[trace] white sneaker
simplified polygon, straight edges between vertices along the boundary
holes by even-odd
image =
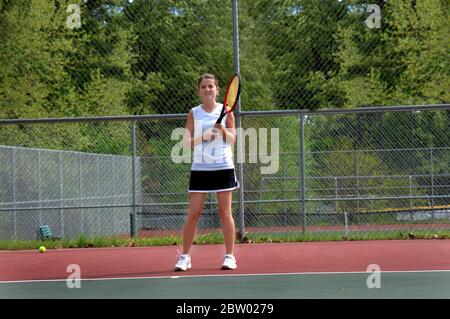
[[[236,269],[237,267],[236,260],[234,256],[232,255],[225,255],[224,257],[224,261],[222,266],[222,270],[229,270]]]
[[[187,254],[182,254],[179,259],[175,266],[175,271],[185,271],[191,268],[191,259],[189,255]]]

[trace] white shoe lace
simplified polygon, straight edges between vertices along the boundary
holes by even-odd
[[[178,248],[177,251],[177,257],[179,258],[177,264],[178,265],[183,265],[188,263],[189,262],[189,258],[188,254],[182,254],[180,250]]]

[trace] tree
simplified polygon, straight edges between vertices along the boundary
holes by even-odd
[[[342,105],[342,99],[337,85],[333,80],[333,74],[338,70],[333,53],[337,45],[334,36],[338,26],[345,17],[346,6],[338,1],[329,0],[318,2],[313,0],[293,1],[274,1],[260,0],[253,3],[253,17],[257,22],[260,30],[258,36],[267,43],[268,57],[272,64],[270,81],[276,103],[276,108],[289,109],[313,109],[328,107],[338,107]]]
[[[111,1],[87,1],[81,10],[81,29],[70,29],[66,23],[68,15],[67,9],[69,1],[33,1],[8,2],[1,12],[1,35],[4,40],[0,45],[0,106],[0,118],[39,118],[69,116],[108,115],[124,114],[126,110],[125,98],[130,86],[130,62],[132,58],[129,48],[131,34],[114,23],[115,11],[107,10],[109,19],[101,16],[95,6],[102,7],[111,6]],[[60,149],[83,149],[94,139],[97,132],[92,132],[93,136],[86,136],[90,131],[83,130],[78,126],[59,127],[61,134],[57,135],[44,127],[35,126],[27,128],[14,127],[2,128],[1,136],[14,145],[43,146]],[[128,134],[123,138],[130,138]],[[101,152],[106,150],[96,149]]]
[[[369,28],[364,24],[353,23],[340,27],[337,36],[339,49],[336,55],[339,63],[339,71],[336,75],[341,88],[345,93],[345,106],[350,107],[369,105],[429,104],[436,103],[445,103],[449,101],[448,85],[450,81],[450,67],[448,61],[448,36],[450,29],[448,22],[448,5],[445,1],[435,0],[424,2],[394,0],[379,3],[383,19],[381,28]],[[366,14],[366,6],[359,1],[350,1],[354,9],[350,15],[350,19],[354,21],[363,19]]]

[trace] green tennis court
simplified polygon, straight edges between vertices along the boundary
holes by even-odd
[[[369,279],[370,273],[311,273],[256,275],[226,275],[178,276],[159,278],[130,278],[81,280],[78,288],[69,288],[66,280],[16,282],[0,283],[0,298],[44,298],[50,298],[54,299],[63,298],[122,298],[183,299],[187,298],[212,299],[244,299],[311,298],[315,299],[332,298],[365,298],[408,299],[419,298],[446,299],[450,298],[450,271],[410,271],[406,272],[382,272],[378,281]],[[367,284],[368,280],[372,284],[370,289]]]

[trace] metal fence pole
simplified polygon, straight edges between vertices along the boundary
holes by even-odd
[[[335,183],[335,211],[337,215],[339,209],[338,204],[338,178],[336,177],[334,177]]]
[[[284,212],[283,220],[284,222],[284,226],[287,226],[288,224],[287,209],[286,204],[287,206],[286,198],[287,200],[286,192],[287,194],[287,184],[286,167],[286,155],[284,154],[279,154],[282,156],[283,170],[283,187],[284,191],[283,193],[284,203],[283,207],[284,206],[283,212]]]
[[[413,199],[413,194],[412,187],[413,189],[412,182],[412,177],[413,176],[409,175],[409,197],[410,207],[412,210],[413,206],[413,202],[412,197]]]
[[[432,222],[434,225],[435,221],[435,213],[434,208],[435,204],[434,199],[434,175],[433,156],[433,149],[431,149],[430,152],[430,161],[431,179],[431,183],[430,181],[431,187],[431,204],[432,208],[431,212],[432,216]]]
[[[348,223],[348,215],[347,211],[344,211],[344,215],[345,235],[347,236],[349,232]]]
[[[115,206],[112,211],[112,220],[114,232],[118,232],[119,230],[117,226],[116,218],[117,210],[118,210],[116,206],[119,202],[118,197],[119,194],[117,190],[117,186],[116,185],[118,180],[116,176],[116,170],[117,172],[116,163],[116,159],[115,157],[111,157],[112,167],[112,178],[113,182],[112,186],[112,192],[114,197],[113,201],[113,205]]]
[[[137,233],[137,223],[136,225],[137,218],[136,195],[136,152],[137,154],[136,147],[136,121],[132,121],[132,130],[131,134],[132,142],[132,213],[130,217],[130,229],[131,237],[135,237]]]
[[[99,163],[99,159],[96,155],[95,160],[95,181],[96,179],[95,201],[97,205],[99,204],[100,192],[100,178]],[[97,208],[96,219],[96,234],[98,234],[102,232],[101,221],[100,216],[101,212],[101,208]]]
[[[82,160],[82,153],[78,153],[78,162],[79,182],[79,199],[80,207],[84,207],[84,203],[83,196],[84,196],[83,191],[83,180],[82,173],[83,175]],[[81,209],[80,212],[80,234],[84,234],[84,219],[85,209]]]
[[[61,209],[60,210],[60,226],[61,231],[60,236],[64,238],[64,202],[63,183],[62,160],[62,153],[60,150],[58,153],[58,159],[59,179],[59,194],[60,200],[61,206],[60,204]]]
[[[238,103],[236,109],[236,126],[238,129],[237,144],[238,166],[239,176],[238,178],[240,186],[239,190],[239,227],[240,241],[243,242],[245,234],[245,223],[244,200],[244,180],[243,176],[244,172],[243,165],[242,134],[241,107],[241,101],[239,97]],[[232,7],[233,31],[233,48],[234,68],[234,72],[240,74],[239,51],[239,43],[238,20],[238,9],[237,0],[233,0]]]
[[[357,205],[357,214],[359,220],[360,206],[360,200],[359,202],[360,194],[359,175],[359,151],[357,148],[355,151],[355,166],[356,184],[356,197],[358,198],[356,203]]]
[[[16,150],[15,148],[13,149],[12,164],[13,185],[12,183],[13,192],[12,190],[13,196],[13,209],[14,207],[13,214],[13,238],[18,240],[17,235],[17,212],[15,209],[17,204],[16,203],[17,198],[16,189]]]
[[[302,232],[305,233],[306,231],[306,224],[307,222],[306,217],[305,184],[305,134],[304,130],[305,120],[305,115],[300,114],[300,151],[301,155],[300,164],[300,195],[301,197],[300,202],[301,206],[302,224]]]
[[[412,177],[413,176],[409,175],[409,203],[411,215],[411,219],[414,221],[415,217],[414,210],[413,212],[413,208],[412,195],[413,197],[412,188]]]
[[[42,174],[41,169],[42,171],[41,154],[41,150],[38,150],[38,192],[39,210],[38,216],[39,222],[39,226],[43,225],[42,224],[42,209],[41,211],[42,205]]]

